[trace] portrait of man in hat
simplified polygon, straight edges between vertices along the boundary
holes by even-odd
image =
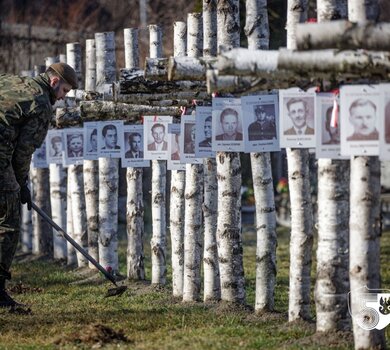
[[[268,140],[276,138],[276,128],[275,119],[274,115],[267,115],[266,108],[262,105],[256,105],[254,107],[255,121],[250,124],[248,128],[248,137],[249,141]]]

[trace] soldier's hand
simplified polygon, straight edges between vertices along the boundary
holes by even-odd
[[[22,185],[20,192],[20,200],[22,204],[27,204],[28,210],[31,210],[32,206],[31,192],[30,191],[27,185],[27,184],[23,186]]]

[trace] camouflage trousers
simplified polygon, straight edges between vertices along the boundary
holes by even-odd
[[[20,196],[19,192],[0,192],[0,289],[4,289],[5,280],[11,278],[11,275],[9,271],[17,246],[19,240],[20,230]]]

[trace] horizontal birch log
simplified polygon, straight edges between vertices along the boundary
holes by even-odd
[[[147,115],[168,115],[176,117],[181,116],[182,111],[179,106],[174,107],[170,106],[166,107],[145,105],[136,105],[121,103],[117,103],[110,101],[82,101],[79,108],[63,109],[56,109],[56,126],[60,128],[76,126],[80,126],[85,121],[121,120],[129,122],[136,122],[141,120],[142,116]]]
[[[271,73],[265,78],[258,78],[249,76],[219,75],[217,70],[207,70],[207,83],[208,93],[233,93],[236,95],[268,90],[289,88],[294,86],[305,90],[310,87],[318,85],[320,83],[313,79],[306,79],[296,76],[289,76],[277,75],[277,72]]]
[[[298,24],[296,33],[298,50],[306,50],[313,49],[317,50],[322,49],[336,48],[345,50],[354,49],[362,49],[378,51],[390,51],[390,23],[378,23],[368,22],[354,23],[344,20],[318,23],[306,23]]]
[[[340,76],[344,76],[344,79],[348,78],[376,77],[379,79],[383,79],[387,78],[390,72],[390,52],[368,51],[340,51],[331,49],[327,50],[303,51],[293,51],[285,49],[281,49],[278,61],[278,69],[283,70],[289,70],[299,74],[314,75],[329,77],[331,75]]]
[[[161,93],[189,91],[206,91],[206,86],[205,82],[193,81],[183,80],[185,81],[153,81],[147,80],[143,77],[139,77],[131,80],[121,80],[119,83],[119,90],[120,94],[143,93]]]
[[[201,58],[189,57],[170,57],[168,65],[168,79],[171,81],[189,80],[193,80],[202,81],[206,79],[206,73],[207,69],[212,69],[214,64],[218,60],[214,57],[205,57]]]
[[[146,58],[145,63],[144,75],[146,79],[153,80],[167,80],[168,78],[168,58]]]
[[[305,78],[313,77],[318,78],[330,77],[336,75],[343,79],[362,77],[369,77],[386,78],[390,70],[390,52],[356,51],[320,50],[310,51],[295,51],[284,49],[277,51],[253,50],[240,48],[224,52],[218,56],[218,61],[216,65],[219,75],[237,75],[271,79],[275,77],[283,77],[283,80],[293,78],[299,76]]]
[[[186,105],[194,100],[201,99],[207,99],[211,98],[206,91],[186,91],[182,92],[174,92],[151,94],[144,93],[124,94],[117,94],[114,101],[118,102],[134,104],[138,104],[165,105],[176,105],[182,103]],[[171,101],[171,104],[168,104],[167,101]]]

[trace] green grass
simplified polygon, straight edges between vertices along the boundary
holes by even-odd
[[[81,279],[66,267],[54,262],[36,261],[18,262],[13,267],[14,279],[11,286],[22,282],[27,288],[27,293],[12,294],[17,300],[31,305],[32,313],[27,315],[10,313],[0,309],[0,349],[89,349],[98,345],[106,349],[216,349],[353,349],[351,334],[315,335],[315,323],[295,322],[291,324],[287,322],[288,299],[289,231],[281,229],[278,233],[278,243],[277,256],[278,270],[275,300],[277,313],[272,314],[256,315],[252,308],[238,308],[223,304],[206,305],[202,303],[185,304],[171,296],[170,277],[170,266],[168,266],[168,282],[165,288],[156,289],[147,282],[131,282],[128,290],[122,297],[102,298],[111,284],[95,285],[73,285],[69,283]],[[253,307],[255,299],[255,267],[256,235],[254,229],[248,228],[244,235],[244,265],[246,277],[247,303]],[[390,272],[386,265],[390,257],[390,232],[384,232],[382,239],[382,286],[390,289]],[[116,333],[111,338],[123,331],[128,341],[122,342],[109,342],[102,338],[102,331],[97,330],[98,325],[104,325]],[[125,268],[125,243],[122,242],[120,253],[121,267]],[[150,259],[146,259],[147,277],[150,281]],[[145,243],[146,256],[150,257],[148,238]],[[386,327],[388,346],[390,346],[390,327]],[[81,333],[87,333],[88,337],[82,338]],[[99,338],[103,339],[100,344],[95,344]],[[315,275],[315,261],[313,267],[313,278]]]

